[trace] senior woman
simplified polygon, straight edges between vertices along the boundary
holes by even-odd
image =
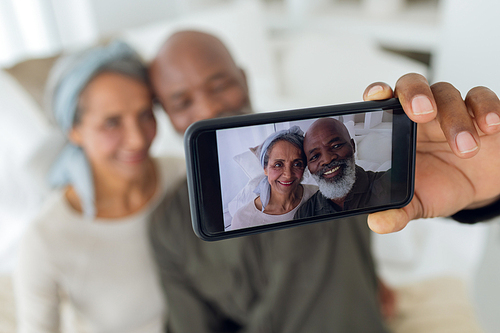
[[[21,245],[19,263],[15,279],[19,332],[60,332],[60,300],[67,299],[74,311],[78,327],[85,332],[161,332],[166,309],[147,238],[147,223],[149,216],[163,198],[184,173],[184,161],[176,159],[153,159],[148,152],[156,133],[156,123],[152,109],[152,93],[144,64],[133,50],[124,43],[116,42],[104,47],[98,47],[63,59],[56,64],[49,79],[50,111],[69,141],[54,164],[49,176],[52,185],[59,187],[26,233]]]
[[[303,132],[298,126],[294,126],[289,129],[276,132],[271,135],[263,142],[258,151],[259,159],[264,171],[265,177],[254,191],[258,196],[236,212],[231,223],[232,230],[266,224],[292,220],[295,213],[299,206],[309,199],[317,190],[317,186],[301,184],[307,162],[303,149]]]

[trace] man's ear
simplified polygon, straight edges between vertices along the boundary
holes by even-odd
[[[82,142],[82,136],[80,131],[79,128],[74,126],[70,131],[68,134],[68,138],[70,141],[72,143],[77,146],[81,146]]]
[[[351,138],[350,142],[353,148],[353,153],[357,152],[356,151],[356,147],[354,139]]]

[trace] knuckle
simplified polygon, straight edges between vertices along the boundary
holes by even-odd
[[[488,88],[483,86],[479,86],[471,89],[468,93],[466,97],[466,101],[467,103],[478,104],[493,102],[497,102],[498,98],[495,93]]]

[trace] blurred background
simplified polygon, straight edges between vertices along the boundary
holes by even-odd
[[[498,55],[500,51],[500,2],[493,0],[130,0],[0,0],[0,321],[0,332],[12,332],[14,325],[10,275],[15,266],[17,245],[26,227],[37,213],[48,193],[43,176],[60,146],[60,135],[50,124],[44,114],[44,84],[51,66],[61,54],[116,39],[127,41],[147,60],[151,60],[161,43],[174,31],[185,28],[202,30],[215,34],[224,41],[248,76],[253,107],[258,112],[361,100],[364,87],[375,81],[385,81],[393,86],[400,76],[409,72],[420,72],[431,82],[450,81],[465,95],[472,86],[485,85],[500,94]],[[437,277],[453,277],[463,282],[485,332],[500,332],[500,285],[500,227],[497,220],[473,226],[461,225],[446,218],[412,222],[402,233],[374,237],[374,252],[379,262],[380,273],[393,287],[402,287]],[[153,147],[154,154],[183,154],[182,138],[175,134],[162,111],[158,110],[159,134]]]

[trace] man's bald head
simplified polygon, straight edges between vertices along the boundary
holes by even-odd
[[[150,73],[156,95],[169,116],[174,127],[178,132],[183,133],[191,123],[199,120],[250,112],[250,104],[247,84],[245,74],[236,64],[230,53],[223,43],[216,37],[206,33],[195,31],[182,31],[174,34],[163,44],[150,67]]]

